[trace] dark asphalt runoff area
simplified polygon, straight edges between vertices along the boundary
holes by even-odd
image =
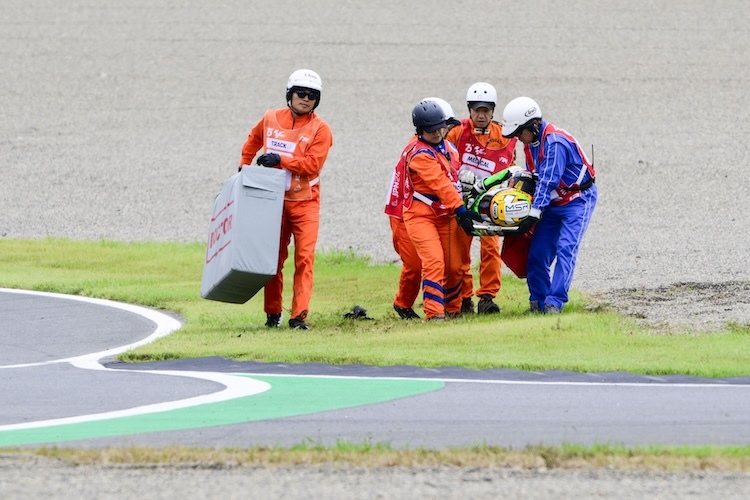
[[[179,328],[176,317],[145,308],[87,298],[0,289],[0,447],[13,443],[78,447],[185,446],[208,448],[244,448],[254,446],[289,446],[302,443],[382,443],[397,447],[443,448],[486,444],[517,448],[541,444],[693,445],[749,446],[750,442],[750,378],[706,379],[678,375],[651,377],[622,373],[526,372],[511,370],[424,369],[406,366],[381,367],[239,362],[217,357],[136,364],[117,362],[116,354]],[[382,397],[378,403],[345,403],[338,393],[338,381],[358,384],[393,381],[394,387],[408,383],[432,384],[429,389],[414,389],[414,394]],[[102,414],[115,418],[145,418],[143,414],[162,415],[160,424],[136,424],[134,430],[86,435],[87,416]],[[275,392],[277,380],[311,395],[321,406],[283,411],[293,390]],[[79,427],[81,434],[33,434],[36,429],[69,424]],[[243,404],[218,407],[214,421],[195,409],[233,399]],[[262,398],[247,384],[258,383],[254,376],[273,387]],[[320,394],[315,393],[315,385],[326,386]]]

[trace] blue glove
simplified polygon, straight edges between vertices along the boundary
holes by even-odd
[[[471,210],[466,209],[466,207],[462,206],[456,210],[456,218],[458,223],[463,230],[467,235],[474,236],[475,234],[474,226],[474,222],[483,222],[483,220],[479,214]]]
[[[256,164],[266,167],[274,167],[280,164],[281,158],[279,154],[275,153],[265,153],[258,157]]]

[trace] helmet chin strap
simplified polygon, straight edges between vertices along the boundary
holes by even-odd
[[[533,139],[531,142],[535,144],[539,141],[540,135],[541,120],[536,119],[531,121],[520,127],[521,131],[525,129],[530,131],[533,135]]]

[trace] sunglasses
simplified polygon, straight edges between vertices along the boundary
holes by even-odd
[[[316,91],[295,90],[294,92],[298,97],[302,99],[307,98],[317,101],[319,99],[320,93]]]

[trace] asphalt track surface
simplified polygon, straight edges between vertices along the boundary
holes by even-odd
[[[522,372],[511,370],[424,369],[406,366],[392,367],[266,364],[211,358],[132,364],[113,361],[116,354],[174,331],[181,325],[177,319],[154,310],[109,301],[0,288],[0,406],[0,446],[69,446],[98,448],[116,446],[189,446],[205,448],[244,448],[258,445],[289,446],[297,444],[382,443],[397,447],[443,448],[484,444],[518,448],[536,444],[557,445],[564,443],[642,445],[746,445],[750,444],[750,377],[713,380],[681,376],[648,377],[622,373]]]

